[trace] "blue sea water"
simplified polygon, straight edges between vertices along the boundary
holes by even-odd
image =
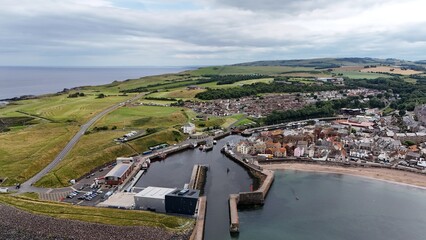
[[[346,175],[295,171],[276,171],[274,182],[266,199],[265,206],[254,209],[240,209],[239,213],[240,225],[240,234],[232,237],[229,232],[229,213],[228,202],[229,194],[244,191],[249,191],[252,181],[248,173],[240,166],[229,159],[220,152],[221,147],[228,141],[237,142],[242,138],[236,135],[231,135],[219,141],[211,152],[203,152],[197,149],[182,152],[169,156],[163,161],[154,162],[136,185],[140,187],[152,186],[171,187],[181,187],[189,181],[192,170],[194,164],[204,164],[209,166],[205,188],[205,193],[207,197],[207,206],[204,239],[209,240],[235,239],[248,240],[273,240],[277,239],[296,240],[396,240],[402,239],[419,240],[426,240],[426,190],[381,181]]]
[[[37,95],[57,92],[67,88],[82,86],[107,84],[117,80],[123,80],[137,78],[145,76],[179,72],[194,68],[188,67],[0,67],[0,99],[4,99],[22,96],[23,95]]]
[[[261,209],[239,212],[240,222],[240,232],[238,239],[250,240],[259,239],[267,240],[271,239],[324,240],[354,240],[363,239],[386,240],[390,239],[395,240],[409,239],[414,240],[426,240],[426,190],[411,187],[346,175],[292,171],[276,171],[275,180],[264,205]]]

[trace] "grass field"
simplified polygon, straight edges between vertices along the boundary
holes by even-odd
[[[144,226],[159,227],[171,231],[178,232],[188,230],[192,228],[194,223],[193,219],[167,215],[154,213],[145,211],[123,210],[107,208],[87,207],[78,206],[60,203],[47,202],[34,199],[21,197],[16,197],[8,195],[0,195],[0,202],[34,214],[39,214],[57,218],[78,220],[82,221],[105,224],[124,226]]]
[[[83,136],[82,138],[70,152],[55,168],[36,183],[35,186],[44,187],[61,187],[68,186],[71,179],[75,179],[82,176],[97,167],[109,162],[114,161],[117,156],[129,156],[136,153],[131,148],[124,144],[118,145],[112,141],[115,138],[123,135],[124,132],[116,131],[102,131]]]
[[[218,89],[222,89],[227,88],[238,87],[247,84],[251,84],[259,82],[267,83],[271,83],[273,80],[273,78],[265,78],[261,79],[255,79],[242,81],[236,82],[232,84],[217,85],[217,83],[215,82],[207,83],[198,85],[207,88]]]
[[[68,125],[64,123],[47,123],[29,127],[21,130],[0,134],[0,178],[8,178],[4,185],[10,185],[27,180],[41,170],[54,159],[54,158],[62,149],[78,129],[77,125]]]
[[[403,70],[399,67],[380,66],[372,68],[365,68],[359,71],[363,72],[380,73],[384,73],[395,74],[406,75],[421,74],[424,72],[412,70],[411,69]]]
[[[97,122],[96,126],[116,126],[121,129],[124,128],[153,128],[157,127],[164,128],[171,127],[177,125],[182,125],[186,123],[188,119],[185,113],[186,109],[175,107],[147,106],[135,106],[133,107],[123,107],[109,114]]]
[[[282,74],[287,72],[300,71],[313,71],[315,68],[303,67],[297,67],[275,66],[222,66],[218,67],[207,67],[201,68],[197,70],[192,71],[191,74],[201,76],[201,75],[216,74],[222,75],[239,74],[254,74],[273,75],[277,75]]]
[[[354,79],[373,79],[381,77],[385,77],[389,78],[390,76],[385,74],[375,73],[371,73],[355,71],[342,71],[338,69],[337,69],[332,73],[339,74],[343,74],[342,78],[343,77],[346,77]]]
[[[58,96],[44,97],[36,99],[15,102],[12,104],[0,109],[0,117],[5,116],[13,116],[19,114],[24,115],[24,113],[59,122],[74,121],[80,123],[84,123],[93,116],[109,106],[126,100],[135,95],[133,94],[126,97],[116,96],[107,97],[98,99],[95,95],[75,98],[68,98],[66,94]],[[17,111],[24,112],[22,113],[17,113]]]
[[[117,130],[95,132],[85,135],[81,139],[61,163],[48,174],[35,184],[42,187],[61,187],[69,185],[69,180],[78,178],[89,172],[96,167],[112,161],[121,156],[128,156],[142,152],[149,148],[147,147],[166,142],[170,144],[176,143],[184,138],[183,134],[177,130],[181,125],[185,124],[188,120],[186,113],[182,108],[170,107],[148,106],[137,106],[133,107],[122,107],[104,117],[96,123],[96,126],[114,126],[118,126]],[[131,130],[145,130],[148,128],[156,128],[159,132],[141,138],[125,144],[116,144],[112,139],[120,137]]]
[[[130,145],[139,152],[147,151],[150,146],[154,146],[163,143],[167,143],[170,145],[177,143],[185,139],[187,135],[185,135],[176,129],[170,128],[165,130],[164,130],[145,137],[129,142]]]
[[[205,91],[203,89],[189,90],[185,88],[178,88],[178,89],[163,91],[154,93],[147,95],[150,97],[161,97],[168,98],[185,99],[183,100],[190,99],[194,99],[196,94]]]
[[[84,175],[99,166],[113,161],[118,157],[125,156],[129,156],[148,150],[149,147],[162,143],[174,144],[184,139],[186,137],[182,133],[175,129],[169,128],[124,144],[118,144],[113,142],[113,139],[124,134],[122,131],[106,131],[85,135],[77,144],[74,148],[59,165],[34,185],[41,187],[63,187],[68,186],[71,179],[76,179]]]

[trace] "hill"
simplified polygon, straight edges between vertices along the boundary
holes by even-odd
[[[251,62],[245,63],[239,63],[232,66],[277,66],[300,67],[311,67],[319,69],[330,68],[338,68],[344,66],[359,66],[380,65],[399,66],[404,67],[415,70],[426,70],[426,61],[418,61],[416,62],[391,58],[384,59],[374,58],[359,58],[353,57],[355,58],[326,58],[306,59],[284,60],[260,61]]]

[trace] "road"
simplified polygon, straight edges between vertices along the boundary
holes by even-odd
[[[29,191],[39,192],[42,190],[39,188],[32,187],[32,185],[41,179],[45,175],[58,165],[65,157],[71,150],[85,133],[90,127],[92,125],[97,121],[109,113],[117,109],[125,104],[125,102],[123,102],[112,106],[104,110],[95,116],[86,123],[81,125],[80,129],[74,136],[67,144],[63,150],[57,155],[53,161],[38,173],[34,176],[25,182],[21,184],[19,192],[31,192]],[[139,94],[126,102],[131,102],[136,100],[140,98],[144,94]]]

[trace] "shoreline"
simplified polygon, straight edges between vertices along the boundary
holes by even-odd
[[[315,164],[293,163],[280,163],[276,164],[265,164],[259,165],[265,169],[274,170],[290,170],[310,172],[342,174],[360,177],[372,180],[377,180],[399,185],[412,187],[420,189],[426,190],[426,175],[423,175],[415,173],[401,171],[392,169],[374,168],[351,167],[347,167],[324,165]]]

